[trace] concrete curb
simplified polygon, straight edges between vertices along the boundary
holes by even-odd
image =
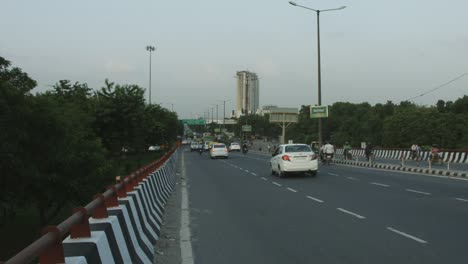
[[[468,176],[468,172],[452,171],[436,169],[419,168],[385,164],[377,163],[371,164],[367,162],[358,161],[342,160],[334,160],[335,163],[339,164],[355,166],[364,167],[374,168],[388,170],[401,171],[408,172],[412,172],[431,175],[437,175],[454,177],[467,178]]]

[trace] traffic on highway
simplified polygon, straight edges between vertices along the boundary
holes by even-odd
[[[302,173],[292,173],[285,177],[280,173],[272,171],[272,155],[252,150],[247,154],[229,152],[229,159],[210,160],[207,156],[193,155],[186,149],[183,155],[189,195],[193,252],[196,263],[465,263],[468,258],[468,254],[464,249],[468,238],[462,234],[468,233],[468,181],[443,177],[338,165],[339,164],[324,165],[308,152],[300,155],[314,160],[318,174]],[[287,151],[289,145],[279,146],[279,152]],[[307,145],[291,145],[309,151]],[[299,159],[291,155],[290,160]]]

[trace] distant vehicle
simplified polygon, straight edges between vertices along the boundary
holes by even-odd
[[[240,143],[234,142],[232,142],[229,147],[229,151],[241,151],[241,148]]]
[[[158,151],[162,148],[158,145],[152,145],[154,146],[150,146],[148,149],[148,151]]]
[[[223,143],[216,143],[214,144],[213,144],[210,150],[210,156],[213,160],[213,158],[221,157],[228,158],[228,150],[225,144]]]
[[[183,139],[181,143],[184,145],[189,144],[188,141],[189,140],[184,139],[184,141]]]
[[[207,151],[208,151],[210,147],[209,143],[211,142],[206,142],[205,140],[204,145],[204,150]]]
[[[284,177],[288,173],[293,173],[297,172],[302,173],[311,173],[314,177],[317,173],[318,167],[318,155],[313,152],[309,145],[303,144],[284,144],[280,145],[272,155],[273,156],[270,161],[272,175],[276,174],[280,177]]]
[[[192,141],[190,145],[190,149],[191,151],[195,151],[198,150],[199,143],[195,141]]]

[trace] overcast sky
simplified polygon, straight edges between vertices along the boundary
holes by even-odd
[[[219,100],[229,100],[227,110],[234,109],[236,84],[235,73],[239,70],[249,70],[257,73],[260,79],[260,105],[273,104],[286,107],[298,107],[303,104],[317,104],[317,69],[316,16],[314,12],[289,5],[286,0],[223,0],[171,1],[85,0],[75,1],[53,0],[1,0],[0,54],[31,75],[40,84],[36,91],[42,91],[62,79],[83,82],[94,88],[102,87],[105,77],[120,84],[136,84],[148,88],[149,54],[145,49],[145,45],[154,45],[152,80],[152,101],[170,108],[169,102],[183,119],[200,115]],[[322,100],[324,104],[331,104],[338,101],[384,103],[388,100],[396,102],[415,96],[468,72],[468,1],[464,0],[401,0],[387,1],[365,0],[296,0],[297,3],[317,9],[335,8],[346,4],[347,9],[321,14],[322,80]],[[453,100],[468,93],[468,75],[426,96],[413,99],[418,104],[434,104],[437,99]]]

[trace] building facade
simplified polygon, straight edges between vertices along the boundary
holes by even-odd
[[[238,71],[236,75],[237,79],[237,87],[236,110],[235,116],[237,117],[248,114],[253,114],[257,113],[260,109],[259,102],[259,80],[257,74],[247,71]]]

